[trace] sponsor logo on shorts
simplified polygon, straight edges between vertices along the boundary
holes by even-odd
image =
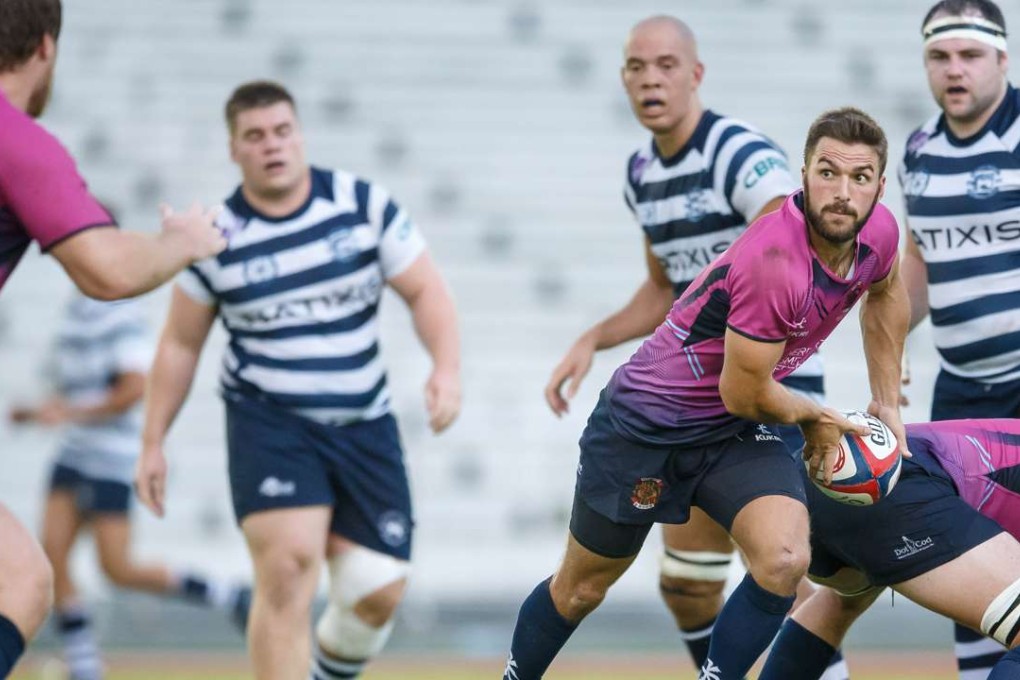
[[[296,483],[293,481],[283,481],[273,476],[271,476],[264,479],[259,488],[259,493],[264,496],[270,497],[293,496],[296,491]]]
[[[722,671],[721,668],[714,663],[709,657],[699,672],[698,680],[720,680]]]
[[[631,501],[634,507],[640,510],[647,510],[656,506],[660,499],[664,483],[661,479],[653,478],[642,478],[636,483],[632,492]]]
[[[396,510],[389,510],[382,514],[379,518],[377,525],[380,537],[384,543],[393,547],[397,547],[406,543],[410,537],[410,520],[404,513]]]
[[[767,425],[763,424],[756,425],[757,433],[755,436],[755,441],[758,442],[777,441],[781,442],[783,440],[767,427]]]
[[[903,559],[912,556],[929,548],[934,546],[934,541],[930,536],[919,540],[913,540],[905,536],[901,536],[904,542],[904,547],[900,548],[894,548],[894,553],[897,559]]]
[[[517,671],[517,663],[513,656],[512,651],[508,656],[504,672],[503,680],[520,680]]]

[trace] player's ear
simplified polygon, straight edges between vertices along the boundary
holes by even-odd
[[[700,85],[704,77],[705,67],[703,63],[698,61],[694,68],[694,80],[697,85]]]
[[[52,35],[45,33],[43,37],[35,51],[35,54],[41,62],[48,63],[54,61],[56,57],[56,52],[57,48],[56,41]]]
[[[886,178],[884,175],[879,178],[879,188],[877,200],[881,200],[884,196],[884,192],[886,187]]]

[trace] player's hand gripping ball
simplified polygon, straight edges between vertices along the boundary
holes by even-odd
[[[847,432],[840,440],[831,483],[827,486],[820,480],[812,479],[818,489],[834,500],[850,505],[866,506],[876,503],[891,493],[900,475],[902,460],[894,434],[881,420],[863,411],[843,411],[844,415],[854,423],[865,424],[871,429],[867,437]]]

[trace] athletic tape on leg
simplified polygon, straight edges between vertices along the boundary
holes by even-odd
[[[390,584],[405,578],[409,572],[409,563],[360,546],[329,559],[330,581],[329,602],[316,627],[317,638],[323,649],[333,656],[349,660],[364,660],[375,656],[385,645],[393,626],[393,617],[380,627],[370,626],[354,613],[354,609],[357,603],[365,597]]]
[[[671,578],[680,578],[699,581],[726,581],[728,577],[733,554],[702,551],[683,551],[666,548],[660,563],[661,575]]]
[[[1008,647],[1020,629],[1020,578],[1004,590],[990,603],[981,620],[981,631]]]

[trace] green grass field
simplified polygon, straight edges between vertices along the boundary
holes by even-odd
[[[106,680],[249,680],[252,676],[246,670],[246,661],[237,655],[177,654],[116,654],[109,659],[110,672]],[[546,675],[547,680],[695,680],[695,674],[688,670],[688,662],[683,657],[657,654],[645,655],[622,655],[582,657],[575,655],[559,660]],[[957,678],[952,658],[947,651],[888,653],[861,652],[854,649],[850,654],[852,680],[953,680]],[[497,659],[461,659],[439,656],[430,656],[417,660],[403,656],[381,660],[372,665],[363,676],[364,680],[498,680],[503,663]],[[13,676],[13,680],[64,680],[61,664],[51,657],[29,656]]]

